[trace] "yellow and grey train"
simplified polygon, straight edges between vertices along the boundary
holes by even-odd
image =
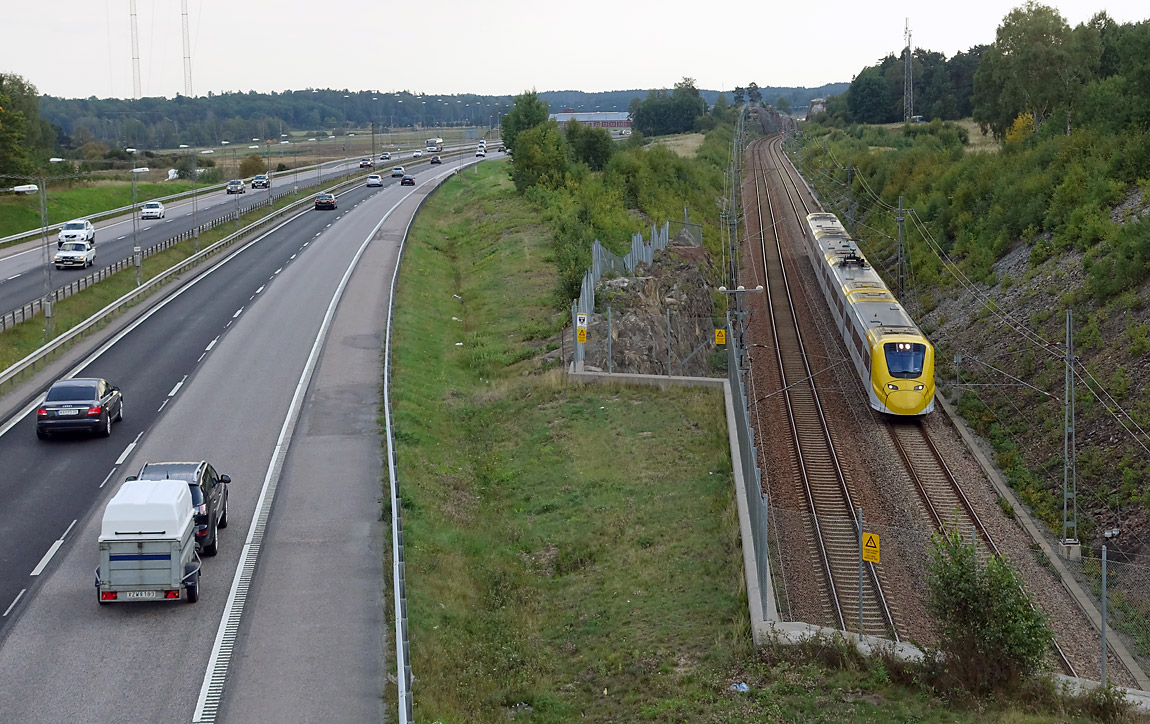
[[[900,416],[925,415],[934,409],[934,349],[876,272],[858,250],[856,245],[835,215],[821,212],[807,215],[807,249],[838,330],[849,352],[869,398],[870,407],[880,412]]]

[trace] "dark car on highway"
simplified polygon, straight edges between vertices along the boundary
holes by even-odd
[[[409,175],[404,175],[400,181],[401,186],[415,186],[415,180],[413,176]]]
[[[439,155],[433,155],[430,160],[430,164],[440,164],[442,163],[441,158]]]
[[[337,208],[337,200],[333,193],[320,193],[315,198],[315,210],[325,209],[334,210]]]
[[[145,463],[138,474],[126,480],[181,480],[189,484],[197,529],[195,536],[197,548],[207,556],[215,556],[218,551],[218,530],[228,526],[228,485],[231,481],[230,475],[219,475],[211,465],[205,461],[193,462],[167,462]]]
[[[123,397],[119,388],[111,385],[103,378],[72,378],[57,381],[48,390],[43,401],[37,408],[36,434],[38,438],[45,439],[54,433],[82,431],[108,438],[111,433],[112,423],[123,418]]]

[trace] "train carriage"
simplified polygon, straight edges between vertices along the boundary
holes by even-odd
[[[871,408],[884,413],[902,416],[925,415],[934,408],[934,349],[876,272],[858,250],[856,245],[834,214],[818,212],[807,216],[807,251],[839,331],[867,393]]]

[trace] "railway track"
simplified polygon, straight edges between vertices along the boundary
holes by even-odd
[[[831,622],[840,629],[899,640],[896,621],[884,594],[878,570],[870,563],[864,564],[864,575],[859,576],[859,527],[847,479],[814,384],[783,259],[775,206],[766,184],[762,144],[752,148],[750,170],[754,176],[756,204],[754,210],[748,210],[748,233],[758,238],[768,310],[787,417],[786,423],[797,460],[797,469],[805,498],[814,547],[821,566]],[[797,212],[791,199],[791,212]]]
[[[1001,555],[999,549],[924,427],[921,420],[903,421],[884,421],[908,476],[916,489],[934,528],[939,531],[955,531],[979,545],[979,558],[984,561],[989,557]],[[760,142],[766,153],[774,157],[773,168],[787,190],[787,199],[795,216],[801,220],[817,206],[808,189],[796,178],[797,173],[783,155],[781,138],[775,138]],[[1053,641],[1053,655],[1063,671],[1070,676],[1077,676],[1075,669],[1058,643]],[[764,192],[759,189],[759,182],[766,172],[756,152],[756,195],[761,198]],[[880,580],[877,570],[873,577],[876,582]],[[763,228],[760,215],[759,224]]]

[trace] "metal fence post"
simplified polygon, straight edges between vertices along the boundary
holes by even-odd
[[[858,617],[859,627],[858,632],[861,636],[863,632],[863,576],[864,572],[863,555],[863,512],[861,506],[857,509],[858,523],[858,536],[859,566],[858,571],[859,575],[858,594]]]
[[[1107,548],[1105,544],[1102,547],[1102,565],[1101,604],[1101,682],[1104,687],[1107,683],[1106,667],[1107,661]]]
[[[671,360],[671,334],[670,311],[669,307],[666,311],[667,349],[667,375],[670,376],[672,371]]]
[[[612,309],[610,305],[608,305],[608,331],[607,335],[608,359],[608,372],[609,374],[613,373],[613,368],[612,353],[613,349],[612,340]]]

